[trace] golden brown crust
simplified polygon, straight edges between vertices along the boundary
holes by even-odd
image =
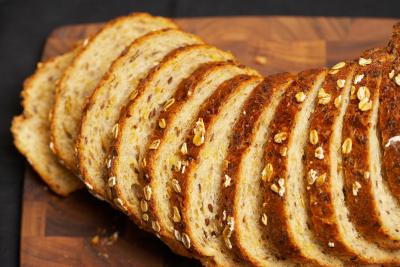
[[[265,210],[269,218],[267,227],[267,234],[277,249],[281,252],[284,257],[301,260],[309,262],[310,259],[305,258],[297,246],[291,239],[291,235],[288,231],[289,227],[287,218],[285,212],[285,199],[277,193],[273,192],[270,188],[272,184],[278,184],[278,179],[287,179],[287,164],[288,156],[282,157],[281,152],[282,147],[286,146],[289,138],[280,143],[274,142],[274,136],[285,131],[289,136],[294,126],[296,113],[301,110],[302,104],[296,101],[296,94],[302,92],[307,95],[315,81],[321,70],[310,70],[299,73],[297,77],[278,106],[275,112],[275,116],[269,127],[269,135],[265,150],[265,157],[266,163],[272,164],[273,168],[273,175],[269,181],[265,185]]]
[[[78,153],[77,160],[78,158],[78,167],[80,172],[81,178],[86,184],[91,184],[92,188],[90,191],[94,194],[99,194],[105,197],[103,188],[97,188],[97,185],[92,184],[86,167],[83,163],[85,160],[85,156],[81,152],[86,144],[85,140],[82,136],[82,128],[87,121],[87,117],[88,111],[94,106],[98,96],[105,82],[109,79],[112,74],[114,69],[118,63],[118,59],[116,59],[111,65],[109,69],[98,84],[92,94],[88,99],[85,105],[82,113],[82,117],[80,123],[80,127],[79,134],[77,138],[76,146],[76,150]],[[157,35],[161,35],[166,32],[172,31],[176,31],[178,29],[173,29],[167,28],[148,33],[144,35],[133,41],[133,43],[126,48],[122,53],[119,58],[122,58],[128,53],[132,46],[138,46],[143,43]],[[112,198],[109,197],[111,193],[107,191],[107,196],[106,201],[113,205]],[[106,172],[102,178],[107,182],[108,177]],[[202,42],[200,38],[198,38],[200,44]],[[105,191],[109,190],[108,186]],[[195,35],[193,38],[197,38]]]
[[[244,152],[249,146],[254,133],[253,129],[259,119],[265,108],[267,108],[274,93],[284,84],[285,84],[294,77],[287,73],[268,76],[254,89],[244,105],[242,114],[234,126],[233,133],[230,139],[226,160],[227,165],[224,174],[228,175],[231,179],[231,185],[227,187],[221,186],[222,193],[220,209],[218,213],[220,218],[232,216],[235,211],[234,208],[234,201],[237,190],[237,178],[241,164],[242,156]],[[232,251],[236,252],[238,256],[250,262],[252,259],[248,257],[246,250],[244,250],[240,243],[235,229],[232,234],[233,247]]]
[[[110,21],[106,24],[93,36],[88,38],[82,43],[81,48],[75,59],[65,71],[63,76],[57,86],[54,104],[51,113],[51,120],[50,133],[51,141],[54,147],[53,151],[59,158],[63,160],[63,165],[72,172],[79,176],[79,169],[75,158],[75,162],[71,162],[68,157],[61,148],[61,144],[62,145],[57,137],[56,112],[56,107],[60,105],[62,96],[61,88],[64,88],[65,79],[71,71],[71,70],[76,68],[77,61],[80,57],[80,55],[86,51],[91,45],[92,41],[102,34],[102,33],[121,21],[126,19],[130,17],[154,17],[147,13],[131,13],[130,15],[118,17]],[[166,18],[162,18],[164,20],[173,23],[172,21]],[[156,17],[160,19],[161,17]],[[95,193],[96,197],[98,195]]]
[[[193,49],[197,49],[201,47],[211,47],[208,45],[201,44],[197,45],[192,45],[175,49],[166,56],[163,59],[159,64],[151,69],[143,80],[141,80],[137,88],[137,93],[128,103],[122,110],[118,124],[120,129],[124,128],[127,121],[131,115],[135,112],[134,107],[136,100],[140,95],[144,93],[144,90],[152,80],[159,70],[165,67],[168,62],[177,56],[184,51],[189,51]],[[118,149],[121,145],[122,139],[121,135],[117,135],[119,136],[114,140],[110,150],[110,159],[112,159],[111,166],[109,170],[109,177],[116,177],[117,173],[118,164],[115,160],[115,158],[118,158]],[[137,218],[133,215],[134,211],[129,208],[129,206],[123,206],[122,208],[131,218],[138,226],[144,229],[150,230],[146,224],[144,224],[142,218]],[[119,198],[122,193],[117,180],[117,185],[112,187],[109,192],[111,194],[107,197],[112,200]],[[133,189],[137,195],[141,198],[143,197],[142,190],[145,181],[143,176],[139,180],[141,181],[141,185]]]
[[[159,120],[165,119],[167,125],[169,125],[170,120],[176,115],[183,103],[184,103],[192,96],[187,92],[193,91],[197,84],[213,69],[233,63],[225,62],[215,62],[211,63],[206,63],[202,65],[189,77],[180,83],[174,95],[175,102],[165,111],[160,114]],[[179,251],[181,255],[184,255],[188,257],[193,257],[186,249],[181,242],[167,237],[163,234],[166,230],[162,228],[159,233],[163,241],[174,247],[174,251]],[[147,179],[143,185],[150,184],[154,178],[151,174],[153,173],[154,169],[153,170],[154,165],[152,163],[157,153],[157,150],[149,150],[146,157],[147,164],[144,169],[144,173],[148,174]],[[165,141],[163,138],[165,132],[165,128],[156,127],[152,134],[151,140],[161,140],[161,142]],[[149,202],[149,213],[150,221],[153,220],[158,221],[157,217],[155,204],[153,198]],[[149,223],[148,228],[152,227]]]
[[[367,151],[369,151],[369,137],[368,133],[370,125],[370,118],[372,115],[372,111],[361,111],[359,107],[359,99],[353,98],[349,103],[344,120],[343,136],[343,140],[350,138],[352,141],[352,146],[351,153],[343,154],[344,187],[345,191],[346,202],[349,208],[351,218],[355,225],[356,229],[368,239],[385,247],[394,248],[398,248],[400,244],[383,230],[378,208],[375,203],[375,197],[372,189],[371,180],[364,178],[365,173],[370,171],[369,157]],[[379,97],[379,86],[383,70],[390,61],[386,52],[380,49],[374,49],[364,53],[363,58],[371,58],[372,63],[366,66],[362,66],[358,65],[355,74],[364,74],[364,78],[357,85],[357,89],[363,86],[368,87],[371,101]],[[353,187],[357,182],[360,186],[356,193],[353,192]],[[365,211],[369,211],[366,217]]]
[[[206,130],[212,120],[218,113],[220,107],[237,87],[244,82],[248,81],[253,77],[248,75],[238,75],[233,78],[228,80],[221,84],[218,88],[208,99],[202,106],[198,114],[198,118],[203,118],[204,125]],[[185,196],[187,189],[186,179],[191,167],[195,161],[201,148],[194,145],[190,140],[194,137],[191,132],[187,138],[187,147],[188,153],[182,158],[189,163],[186,167],[186,171],[177,173],[175,177],[181,185],[182,193],[174,193],[171,197],[171,206],[175,206],[183,210],[185,200],[188,196]],[[175,228],[181,233],[185,233],[187,229],[185,227],[185,220],[183,216],[183,220],[179,223],[175,223]],[[188,250],[198,257],[202,257],[202,256],[198,249],[192,244]],[[184,212],[181,213],[184,216]]]
[[[391,41],[388,46],[388,50],[395,58],[391,68],[384,68],[380,89],[379,125],[383,154],[382,161],[384,177],[388,183],[390,189],[395,197],[400,201],[400,144],[399,140],[400,136],[400,78],[400,71],[400,23],[397,23],[394,27]],[[397,84],[396,80],[396,76],[399,81]]]
[[[338,80],[346,80],[353,75],[355,64],[349,60],[337,73],[327,75],[322,87],[326,93],[331,96],[331,101],[324,105],[318,104],[310,120],[310,126],[309,131],[314,130],[318,133],[318,142],[313,144],[308,141],[305,150],[305,172],[304,183],[308,185],[307,191],[308,203],[313,230],[316,236],[327,250],[348,260],[354,261],[358,261],[357,256],[343,243],[339,232],[332,201],[334,197],[331,188],[332,178],[329,171],[330,161],[330,144],[333,130],[332,125],[340,111],[340,107],[335,107],[335,101],[340,95],[343,99],[343,90],[336,85]],[[325,182],[322,184],[314,183],[310,186],[307,178],[307,174],[311,170],[317,171],[317,175],[326,174]],[[315,148],[322,147],[325,155],[324,159],[315,159]],[[334,247],[328,247],[329,242],[335,243]]]

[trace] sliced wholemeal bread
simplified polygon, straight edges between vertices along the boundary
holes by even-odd
[[[296,266],[296,262],[282,258],[272,245],[271,241],[265,237],[265,226],[268,220],[263,214],[263,199],[262,172],[264,161],[264,150],[268,134],[268,125],[273,118],[277,107],[283,97],[288,87],[293,80],[290,74],[279,74],[265,78],[254,90],[244,105],[242,113],[232,130],[233,134],[231,136],[224,168],[223,175],[230,180],[230,184],[221,187],[222,195],[218,218],[233,218],[234,225],[231,237],[227,237],[232,244],[233,250],[238,252],[242,258],[246,259],[255,266]],[[227,224],[227,220],[222,221],[223,229]]]
[[[325,70],[311,70],[300,73],[276,109],[275,116],[269,127],[269,135],[265,150],[265,163],[264,194],[265,198],[264,211],[267,221],[267,236],[281,253],[286,257],[298,259],[308,263],[325,266],[344,266],[343,262],[337,258],[326,253],[315,238],[310,228],[310,219],[307,206],[306,187],[303,182],[304,167],[303,163],[304,149],[308,138],[307,134],[309,125],[309,119],[319,98],[322,94],[320,88],[326,74]]]
[[[198,37],[175,29],[166,29],[149,33],[135,40],[127,49],[112,65],[109,70],[90,97],[83,112],[81,123],[80,133],[77,142],[77,148],[80,173],[85,183],[96,194],[104,198],[106,197],[106,190],[105,181],[108,176],[107,163],[109,160],[107,159],[113,136],[112,129],[117,122],[122,108],[126,105],[129,100],[129,96],[133,97],[137,93],[136,89],[141,79],[145,77],[150,69],[158,64],[164,57],[168,53],[177,48],[202,42]]]
[[[173,208],[181,220],[176,220],[174,227],[177,235],[184,245],[188,249],[207,266],[247,266],[246,262],[236,256],[224,242],[223,232],[218,215],[220,200],[220,191],[223,177],[222,170],[233,126],[241,112],[243,104],[252,91],[262,80],[261,78],[247,75],[239,75],[221,84],[218,88],[201,107],[186,139],[187,153],[182,157],[184,164],[179,173],[175,174],[176,183],[180,186],[182,192],[174,192],[170,201]],[[233,228],[233,222],[229,225]]]
[[[380,135],[383,149],[382,158],[384,176],[388,184],[390,189],[395,197],[400,200],[400,116],[400,23],[397,23],[394,27],[391,41],[388,47],[388,51],[395,57],[395,59],[391,67],[382,73],[382,79],[380,89],[379,125]]]
[[[359,83],[362,76],[355,76],[354,71],[356,67],[353,62],[340,62],[331,69],[323,84],[324,92],[326,101],[322,100],[316,107],[312,116],[308,132],[309,138],[305,151],[305,171],[304,182],[307,187],[308,202],[312,224],[312,228],[316,236],[327,251],[352,264],[372,264],[399,265],[399,251],[391,252],[380,248],[375,244],[370,242],[361,236],[348,216],[349,211],[346,206],[345,197],[343,193],[343,173],[341,168],[342,162],[341,154],[343,121],[350,98],[352,83]],[[316,148],[323,151],[323,157],[316,158]],[[353,99],[355,95],[354,89],[352,95]]]
[[[34,74],[25,81],[22,93],[23,100],[22,105],[24,109],[22,114],[13,119],[11,131],[13,133],[15,145],[42,178],[55,193],[64,196],[82,187],[82,185],[78,178],[63,167],[51,151],[49,146],[50,142],[49,125],[49,115],[54,99],[54,95],[57,82],[66,68],[69,66],[79,49],[70,52],[52,59],[44,63],[39,63],[38,68]]]
[[[180,82],[191,75],[197,67],[208,62],[225,61],[234,59],[230,53],[224,52],[212,46],[206,45],[193,45],[177,49],[168,54],[158,66],[154,67],[138,86],[136,97],[130,101],[122,113],[118,122],[118,132],[111,153],[111,164],[110,175],[107,183],[111,190],[113,202],[123,210],[141,227],[147,229],[151,226],[155,229],[159,229],[158,223],[150,221],[147,213],[142,214],[140,205],[141,199],[149,200],[153,194],[148,187],[142,188],[146,178],[143,174],[143,161],[147,150],[157,148],[159,142],[149,143],[151,134],[157,126],[158,117],[160,112],[168,109],[175,100],[173,96]]]
[[[180,239],[176,240],[174,233],[174,222],[181,218],[174,210],[169,201],[172,191],[179,189],[177,185],[172,183],[175,172],[181,170],[182,164],[180,160],[180,155],[186,151],[186,146],[185,139],[193,124],[201,105],[218,87],[222,83],[239,74],[258,74],[254,70],[228,62],[217,62],[205,64],[197,69],[191,76],[180,84],[174,96],[175,101],[167,111],[161,113],[158,121],[158,125],[151,136],[150,140],[160,140],[160,144],[156,150],[149,150],[146,157],[146,166],[144,171],[147,176],[146,185],[150,186],[153,196],[150,201],[142,200],[144,209],[141,211],[148,213],[151,220],[157,221],[160,227],[159,235],[165,240],[171,240],[167,243],[174,243],[184,249]]]
[[[52,112],[51,129],[51,133],[52,145],[57,156],[63,161],[65,166],[75,173],[78,173],[77,162],[75,156],[75,140],[77,136],[83,108],[87,97],[91,95],[96,86],[108,69],[111,64],[132,41],[148,32],[164,28],[176,28],[175,24],[169,20],[159,17],[155,17],[142,13],[139,13],[128,16],[118,18],[106,24],[102,30],[93,37],[74,59],[72,63],[66,70],[57,88],[55,101]]]
[[[353,88],[355,95],[350,100],[344,119],[344,125],[342,133],[342,148],[345,198],[350,212],[350,216],[359,232],[363,234],[366,238],[375,242],[384,247],[391,248],[399,248],[400,242],[400,204],[391,193],[386,183],[382,178],[380,144],[378,133],[379,87],[385,65],[390,64],[391,59],[386,51],[379,49],[365,52],[359,60],[355,73],[356,77],[362,77]],[[364,212],[368,210],[368,217]]]

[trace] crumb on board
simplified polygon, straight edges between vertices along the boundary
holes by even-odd
[[[260,65],[266,65],[267,63],[267,58],[264,56],[259,55],[255,57],[255,62]]]
[[[117,231],[115,232],[109,236],[101,236],[98,234],[97,234],[91,238],[91,242],[90,240],[92,246],[104,245],[108,245],[108,246],[112,245],[118,240],[119,234]]]

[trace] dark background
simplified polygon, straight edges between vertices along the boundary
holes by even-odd
[[[67,1],[55,0],[32,1],[28,0],[0,0],[0,170],[0,266],[18,266],[18,260],[22,178],[25,164],[24,159],[17,152],[13,145],[9,129],[12,116],[20,112],[19,95],[23,79],[33,71],[36,63],[40,58],[41,50],[46,36],[56,27],[67,24],[105,21],[117,16],[126,14],[135,11],[145,11],[153,14],[174,17],[209,16],[240,15],[291,15],[314,16],[343,16],[400,17],[400,0],[365,0],[361,1],[343,0],[328,1],[320,0],[271,0],[267,1],[255,0],[232,1],[218,0],[170,0],[166,1],[146,0],[84,0],[80,1],[76,0]]]

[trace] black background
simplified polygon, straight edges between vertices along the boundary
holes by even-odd
[[[36,63],[40,58],[41,50],[46,37],[55,27],[68,24],[104,21],[120,15],[124,15],[134,11],[145,11],[153,14],[174,17],[207,16],[238,15],[294,15],[317,16],[341,16],[400,17],[400,0],[365,0],[361,1],[343,0],[328,1],[322,0],[317,1],[307,0],[271,0],[267,1],[255,0],[232,1],[214,0],[197,1],[185,0],[170,0],[166,1],[144,0],[101,0],[63,1],[59,0],[23,1],[0,0],[0,266],[18,266],[18,260],[21,193],[23,172],[25,164],[23,159],[13,146],[9,129],[12,116],[20,112],[19,95],[23,79],[33,71]]]

